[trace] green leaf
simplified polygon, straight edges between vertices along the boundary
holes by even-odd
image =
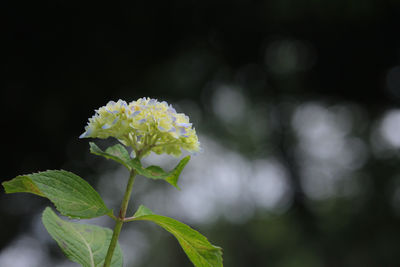
[[[42,221],[48,232],[58,244],[69,259],[80,264],[84,267],[102,267],[103,265],[112,236],[113,232],[109,229],[93,225],[89,225],[70,222],[65,221],[61,219],[53,212],[51,208],[47,207],[42,214]],[[111,265],[113,267],[122,267],[123,263],[123,256],[119,244],[117,244],[112,260]]]
[[[178,221],[168,217],[156,215],[149,209],[145,206],[141,205],[135,214],[133,220],[145,220],[154,222],[175,236],[189,258],[196,267],[223,267],[222,258],[222,248],[213,245],[202,235],[188,226]]]
[[[69,216],[73,218],[92,218],[111,213],[112,211],[107,208],[98,193],[84,180],[73,173],[62,170],[51,170],[32,174],[18,176],[11,180],[3,183],[2,184],[5,189],[6,193],[26,192],[35,194],[49,199],[63,215]]]
[[[141,163],[137,159],[133,159],[131,162],[131,166],[135,166],[133,167],[138,173],[138,174],[142,175],[148,178],[155,179],[161,179],[166,181],[175,187],[179,190],[180,190],[179,186],[177,184],[179,177],[180,174],[190,159],[190,156],[186,156],[180,161],[174,169],[168,172],[164,171],[161,167],[152,165],[146,168],[142,167]]]
[[[125,147],[120,144],[117,144],[113,146],[106,149],[106,151],[101,150],[95,143],[91,142],[89,143],[90,147],[90,152],[96,155],[105,157],[105,158],[113,160],[123,165],[130,170],[131,168],[130,164],[129,163],[131,159],[128,152],[125,148]]]
[[[131,159],[128,152],[122,145],[118,144],[108,148],[106,151],[102,151],[97,145],[91,142],[90,145],[90,150],[93,154],[97,155],[102,156],[108,159],[111,159],[123,165],[130,170],[134,169],[137,173],[148,178],[155,179],[159,179],[164,180],[180,190],[179,186],[177,184],[180,174],[190,159],[190,156],[184,157],[177,165],[174,169],[168,172],[162,169],[161,167],[152,165],[146,168],[142,166],[141,162],[137,159]]]

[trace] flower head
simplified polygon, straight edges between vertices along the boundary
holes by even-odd
[[[125,145],[131,147],[137,155],[144,156],[148,154],[152,151],[158,154],[166,153],[176,156],[180,156],[182,149],[192,152],[198,151],[200,146],[196,132],[189,120],[188,116],[182,113],[177,113],[173,107],[164,101],[160,102],[155,99],[145,98],[141,98],[135,101],[128,103],[122,100],[108,102],[106,106],[99,108],[94,116],[90,118],[88,124],[85,128],[85,132],[79,138],[89,137],[106,139],[104,138],[113,137],[117,139]]]

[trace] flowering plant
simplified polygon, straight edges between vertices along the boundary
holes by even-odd
[[[60,213],[71,218],[88,219],[106,215],[116,221],[114,230],[92,225],[75,223],[63,220],[48,206],[42,214],[42,222],[49,233],[55,240],[69,259],[80,264],[84,267],[121,267],[123,263],[122,251],[118,243],[119,236],[124,223],[143,220],[152,221],[174,235],[191,261],[196,266],[218,267],[222,266],[222,255],[221,248],[214,246],[202,235],[188,226],[171,218],[154,214],[151,210],[141,205],[133,216],[127,218],[126,214],[136,174],[153,179],[164,180],[179,189],[177,182],[181,172],[191,157],[185,156],[172,171],[166,171],[158,166],[143,167],[140,160],[153,152],[159,154],[166,153],[177,157],[181,155],[183,149],[192,152],[199,151],[200,145],[196,132],[186,115],[176,112],[174,108],[165,102],[159,102],[154,99],[142,98],[129,104],[122,100],[111,101],[105,106],[98,109],[89,122],[80,138],[115,138],[121,143],[107,148],[103,151],[95,143],[90,142],[90,149],[91,153],[110,159],[125,166],[130,173],[125,192],[118,215],[114,215],[113,210],[108,209],[100,196],[86,181],[73,173],[62,170],[53,170],[18,176],[11,180],[3,183],[6,193],[28,192],[47,198],[52,202]]]

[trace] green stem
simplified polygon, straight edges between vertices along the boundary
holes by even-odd
[[[113,234],[107,253],[104,263],[104,267],[108,267],[110,266],[113,254],[118,241],[119,236],[122,228],[127,210],[128,205],[132,191],[133,186],[136,174],[134,170],[131,170],[129,179],[121,206],[117,222],[114,229]]]

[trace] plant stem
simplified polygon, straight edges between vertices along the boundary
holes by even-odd
[[[133,186],[136,174],[134,170],[131,170],[129,179],[121,206],[119,213],[118,219],[115,226],[112,237],[107,253],[104,263],[104,267],[109,267],[111,263],[112,257],[114,253],[115,248],[117,244],[118,240],[124,221],[127,210],[128,205],[132,191]]]

